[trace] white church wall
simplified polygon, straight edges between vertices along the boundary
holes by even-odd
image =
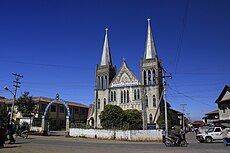
[[[84,129],[74,128],[70,128],[70,136],[75,137],[95,138],[102,139],[108,139],[119,140],[138,141],[161,141],[162,137],[161,132],[161,130],[110,130],[92,129]]]

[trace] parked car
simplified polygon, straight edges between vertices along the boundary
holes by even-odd
[[[217,140],[221,140],[223,139],[221,134],[222,130],[222,128],[220,127],[210,127],[208,130],[202,133],[200,133],[196,135],[196,139],[201,143],[207,142],[205,143],[211,143],[213,141]],[[228,138],[230,141],[230,128],[227,128],[228,134]]]

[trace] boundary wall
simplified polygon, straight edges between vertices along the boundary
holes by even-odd
[[[89,138],[106,139],[117,140],[136,141],[162,141],[162,131],[160,130],[113,130],[95,129],[86,129],[74,128],[70,128],[70,132],[69,135],[73,137],[80,137]]]

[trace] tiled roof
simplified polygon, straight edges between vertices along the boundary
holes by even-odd
[[[33,97],[33,100],[37,102],[43,102],[48,103],[52,101],[53,100],[55,99],[44,97]],[[65,101],[68,105],[72,106],[83,107],[88,108],[88,106],[86,106],[86,105],[74,102]],[[0,103],[1,101],[6,103],[7,104],[11,104],[13,100],[14,99],[1,98],[0,96]]]
[[[49,103],[50,102],[53,100],[56,100],[54,98],[40,97],[33,97],[34,100],[37,101]],[[86,106],[86,105],[74,102],[65,101],[68,105],[73,106],[83,107],[88,108],[88,106]]]
[[[14,99],[3,98],[5,97],[0,97],[0,102],[4,102],[6,104],[11,104],[13,100]]]
[[[202,121],[194,121],[192,124],[204,125],[205,123]]]

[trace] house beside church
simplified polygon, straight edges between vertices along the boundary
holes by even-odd
[[[219,114],[219,120],[222,122],[226,122],[230,123],[230,84],[226,84],[224,88],[215,102],[216,103],[218,104]]]

